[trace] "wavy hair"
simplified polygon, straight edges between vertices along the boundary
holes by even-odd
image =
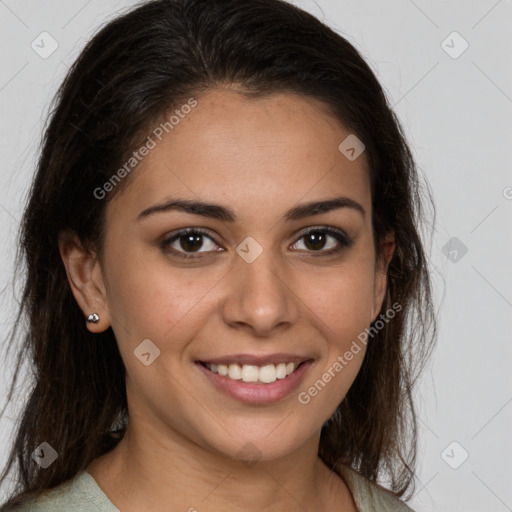
[[[185,99],[220,86],[234,86],[249,98],[281,93],[293,93],[322,102],[338,121],[363,141],[370,171],[373,233],[377,258],[384,235],[393,230],[397,247],[388,267],[388,286],[381,313],[398,302],[403,309],[372,338],[355,381],[329,421],[322,428],[318,456],[337,473],[340,465],[350,466],[372,481],[386,478],[393,493],[399,497],[413,488],[417,445],[417,420],[413,400],[413,388],[436,342],[436,326],[426,254],[420,234],[425,218],[424,198],[431,198],[429,188],[423,185],[402,128],[372,70],[354,46],[320,20],[284,0],[155,0],[140,3],[107,23],[91,39],[70,68],[53,101],[43,135],[37,166],[20,229],[16,273],[23,281],[20,308],[7,344],[18,349],[17,363],[7,402],[11,401],[22,363],[28,363],[32,378],[0,484],[15,467],[15,487],[4,507],[57,486],[86,468],[93,459],[112,449],[123,435],[128,419],[124,368],[112,329],[94,335],[85,328],[83,315],[72,294],[58,248],[59,234],[74,232],[84,247],[101,252],[106,205],[130,180],[126,178],[102,201],[93,192],[107,182],[156,125]],[[43,470],[31,458],[32,451],[44,440],[60,454],[57,462]]]

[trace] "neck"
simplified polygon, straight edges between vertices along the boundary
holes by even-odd
[[[124,436],[115,449],[92,462],[87,470],[118,509],[128,511],[132,510],[143,511],[176,510],[204,512],[223,510],[243,510],[249,512],[295,510],[319,511],[324,510],[355,510],[350,493],[341,478],[327,468],[317,455],[319,436],[315,436],[292,453],[279,459],[263,460],[255,450],[253,462],[233,459],[207,449],[174,431],[162,432],[145,424],[138,425],[131,422]],[[334,502],[336,508],[329,508]],[[251,453],[249,445],[246,452]]]

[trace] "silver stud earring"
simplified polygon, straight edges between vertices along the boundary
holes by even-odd
[[[89,315],[87,319],[87,322],[92,323],[97,323],[99,320],[100,319],[98,314],[94,313],[90,315]]]

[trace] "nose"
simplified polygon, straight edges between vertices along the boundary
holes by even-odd
[[[249,330],[254,336],[267,337],[276,329],[287,329],[297,322],[299,315],[298,298],[294,291],[293,279],[292,274],[284,264],[279,263],[270,249],[265,249],[254,261],[249,262],[238,256],[229,275],[230,282],[229,291],[223,306],[222,314],[226,323],[234,328]]]

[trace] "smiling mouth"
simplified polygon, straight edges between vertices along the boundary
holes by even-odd
[[[213,373],[234,380],[242,381],[247,383],[270,384],[280,380],[284,379],[293,373],[303,364],[308,361],[273,364],[269,364],[261,366],[253,365],[241,365],[236,363],[230,364],[212,364],[199,361],[199,363]]]

